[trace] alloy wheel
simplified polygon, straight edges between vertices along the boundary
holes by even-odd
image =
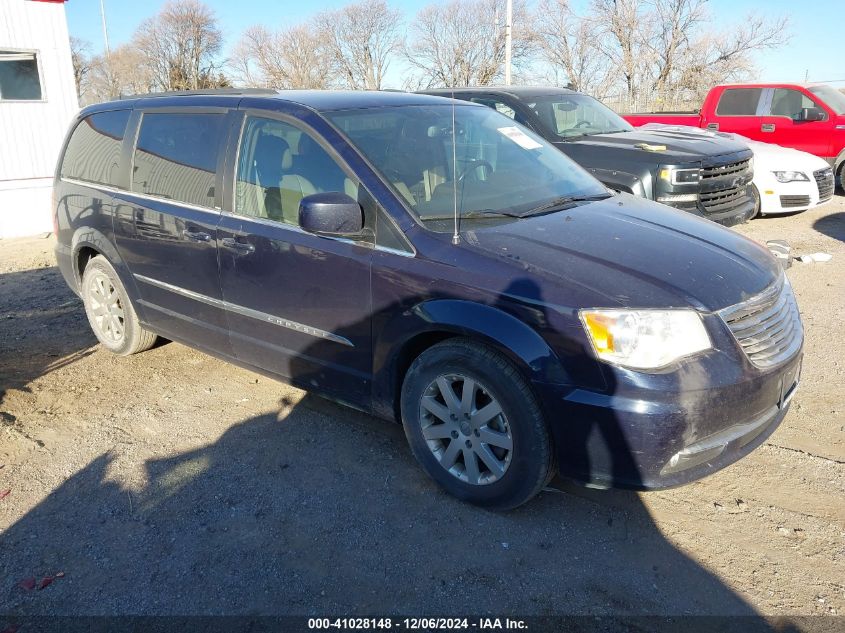
[[[120,296],[110,278],[105,273],[97,272],[90,277],[88,285],[88,293],[89,307],[95,327],[102,339],[118,344],[123,339],[125,331],[125,316],[123,307],[121,303]]]
[[[513,439],[510,427],[500,404],[483,384],[471,377],[458,374],[444,374],[432,381],[423,393],[419,405],[419,419],[423,435],[427,445],[442,467],[459,480],[474,485],[485,485],[500,480],[510,466],[513,450]]]

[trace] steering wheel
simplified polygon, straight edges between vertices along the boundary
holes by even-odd
[[[592,125],[593,124],[589,121],[585,120],[580,120],[573,126],[574,128],[591,127]]]
[[[462,182],[466,175],[482,167],[489,170],[489,173],[493,173],[494,169],[492,165],[488,161],[481,159],[472,159],[469,164],[463,169],[458,177],[458,182]]]

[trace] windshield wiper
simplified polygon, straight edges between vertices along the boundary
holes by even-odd
[[[479,210],[467,211],[459,213],[459,219],[474,219],[490,217],[523,217],[518,213],[505,210],[481,209]],[[451,215],[437,215],[435,216],[421,215],[420,219],[424,221],[431,220],[450,220],[455,217]]]
[[[612,197],[609,193],[575,196],[564,196],[558,197],[519,213],[517,217],[526,217],[561,210],[577,203],[602,200]]]

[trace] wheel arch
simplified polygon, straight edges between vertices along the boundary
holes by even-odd
[[[490,346],[511,361],[530,384],[535,381],[547,383],[569,384],[569,378],[562,362],[540,335],[527,324],[497,307],[463,300],[432,300],[405,311],[388,321],[381,330],[378,340],[374,341],[374,368],[373,403],[376,413],[399,420],[399,406],[402,384],[409,368],[415,359],[427,349],[449,338],[465,338],[475,340]]]
[[[81,281],[82,276],[85,267],[92,257],[102,254],[116,269],[125,267],[112,241],[96,229],[89,227],[80,227],[75,231],[71,243],[71,251],[73,266],[73,271],[77,282]]]

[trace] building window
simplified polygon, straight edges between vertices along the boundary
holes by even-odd
[[[42,93],[36,54],[32,52],[20,52],[0,50],[0,100],[4,101],[11,100],[42,100]]]

